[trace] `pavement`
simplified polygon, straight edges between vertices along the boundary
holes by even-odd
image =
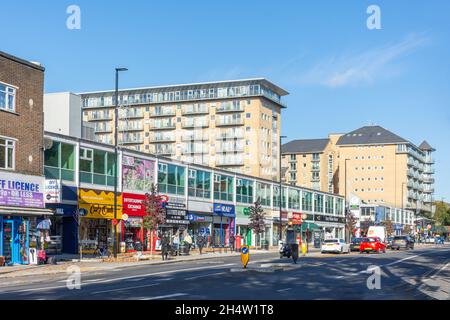
[[[415,250],[403,251],[394,251],[388,250],[386,254],[321,254],[317,252],[299,258],[298,264],[294,265],[291,259],[280,259],[278,252],[251,252],[248,271],[234,272],[242,269],[239,254],[217,254],[211,257],[188,257],[175,263],[170,262],[154,264],[149,261],[135,264],[116,264],[97,263],[98,269],[86,270],[71,269],[76,273],[31,274],[24,276],[2,278],[0,282],[0,300],[162,300],[166,299],[183,300],[318,300],[326,299],[349,300],[450,300],[450,245],[437,245],[417,246]],[[107,269],[102,265],[111,265]]]

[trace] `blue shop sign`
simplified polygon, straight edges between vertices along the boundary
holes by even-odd
[[[55,216],[62,216],[69,217],[74,216],[77,210],[77,206],[76,205],[62,204],[47,204],[45,208],[54,210]]]
[[[214,204],[214,208],[213,210],[215,215],[221,216],[234,218],[235,216],[235,207],[234,205],[222,204],[216,203]]]

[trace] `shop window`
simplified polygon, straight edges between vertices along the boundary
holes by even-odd
[[[158,167],[158,188],[160,193],[164,193],[180,195],[184,195],[185,191],[185,168],[179,166],[168,164],[160,163]]]
[[[212,173],[198,170],[189,170],[188,188],[188,192],[189,196],[207,199],[211,198],[211,174]]]
[[[74,145],[57,142],[53,142],[52,147],[46,150],[44,154],[44,165],[45,177],[48,179],[59,179],[67,181],[75,181],[75,147]]]
[[[231,201],[233,201],[233,191],[234,187],[233,182],[233,178],[228,176],[222,175],[217,175],[216,173],[214,180],[214,200]]]
[[[320,194],[314,194],[314,211],[316,212],[323,213],[324,209],[323,207],[324,199],[324,195]]]
[[[242,179],[237,179],[236,194],[236,201],[242,203],[248,203],[248,204],[253,202],[253,181]]]
[[[303,191],[302,196],[302,210],[307,211],[312,211],[312,194],[311,192]]]

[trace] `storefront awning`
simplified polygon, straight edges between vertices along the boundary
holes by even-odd
[[[15,216],[52,216],[54,215],[53,211],[48,209],[32,208],[24,208],[8,207],[4,207],[0,206],[0,215]]]

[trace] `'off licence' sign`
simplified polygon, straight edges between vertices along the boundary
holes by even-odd
[[[0,205],[40,208],[45,208],[44,199],[44,185],[45,181],[44,177],[24,175],[15,173],[1,172],[0,175]]]

